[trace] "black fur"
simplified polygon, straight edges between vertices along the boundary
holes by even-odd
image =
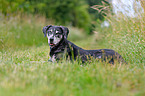
[[[61,54],[65,54],[67,58],[69,58],[71,60],[75,59],[73,60],[75,60],[79,58],[80,58],[82,62],[84,62],[93,57],[93,58],[97,58],[103,61],[108,61],[108,63],[114,64],[115,60],[119,62],[119,63],[123,62],[121,63],[126,63],[123,58],[120,54],[111,49],[106,49],[90,50],[86,50],[81,48],[77,46],[71,42],[67,40],[67,36],[69,32],[68,28],[61,26],[59,27],[61,27],[64,34],[62,40],[55,46],[51,48],[50,49],[50,57],[52,57],[48,60],[51,61],[51,59],[54,55],[56,60],[56,61],[60,59],[61,57],[62,59],[62,56],[60,57],[57,55],[61,53]],[[46,32],[45,33],[43,29],[44,36]],[[48,26],[49,28],[46,29],[49,29],[50,28],[50,26]],[[51,28],[52,27],[53,27],[52,25]]]
[[[57,60],[61,59],[58,56],[57,58],[57,54],[64,53],[66,50],[67,54],[66,55],[71,61],[72,59],[77,60],[75,59],[79,58],[81,59],[83,63],[92,57],[95,58],[101,59],[103,61],[108,61],[108,63],[114,64],[114,60],[116,59],[120,64],[120,62],[125,63],[125,62],[121,55],[113,50],[111,49],[106,49],[90,50],[85,50],[77,46],[71,42],[64,38],[63,38],[61,42],[56,46],[52,48],[51,47],[50,53],[50,57],[52,57],[55,53],[56,59]]]
[[[53,26],[51,25],[50,25],[43,27],[44,38],[45,36],[46,38],[46,33],[49,28]]]

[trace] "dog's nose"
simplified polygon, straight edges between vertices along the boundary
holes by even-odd
[[[52,38],[50,38],[51,43],[54,39]]]

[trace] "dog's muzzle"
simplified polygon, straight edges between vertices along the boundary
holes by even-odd
[[[52,47],[54,47],[56,45],[53,43],[54,39],[55,38],[50,38],[50,43],[48,44]]]

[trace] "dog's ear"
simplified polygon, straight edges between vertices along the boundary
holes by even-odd
[[[49,28],[53,26],[51,25],[50,25],[43,27],[44,38],[45,36],[46,38],[46,33]]]
[[[67,39],[69,33],[69,29],[67,27],[61,26],[59,27],[62,29],[64,37],[65,38]]]

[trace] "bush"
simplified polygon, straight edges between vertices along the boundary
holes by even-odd
[[[47,18],[55,20],[55,23],[58,25],[70,25],[81,28],[85,29],[85,32],[88,33],[91,31],[91,19],[90,15],[88,11],[88,7],[89,7],[87,3],[84,2],[86,1],[70,0],[36,0],[2,0],[0,2],[4,6],[0,7],[1,10],[2,8],[2,13],[6,15],[7,16],[11,16],[11,14],[26,13],[38,14],[45,15]]]

